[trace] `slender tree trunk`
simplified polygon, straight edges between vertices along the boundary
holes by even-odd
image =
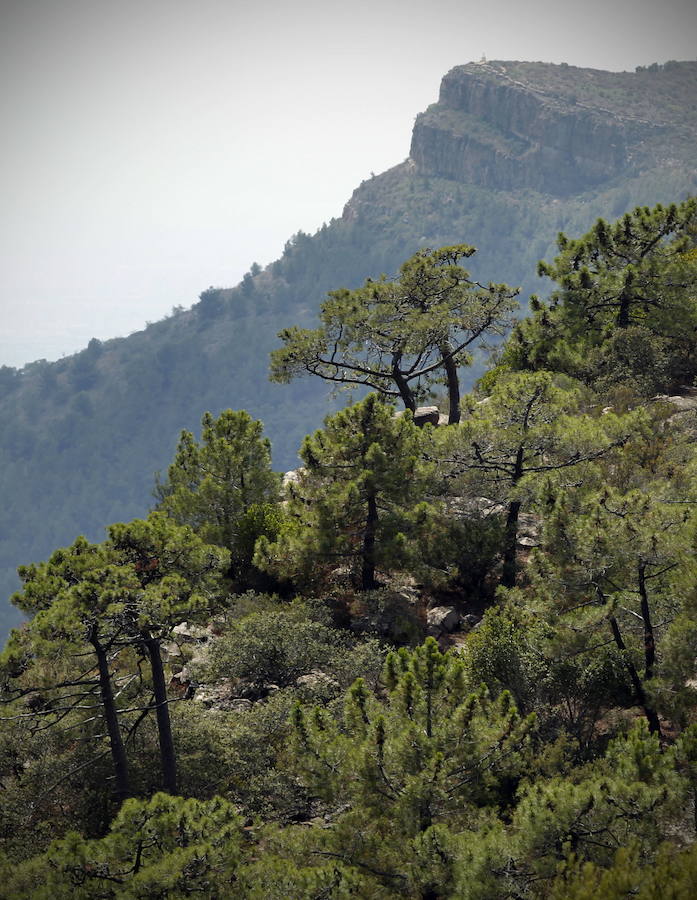
[[[375,539],[378,520],[378,513],[375,495],[369,494],[367,501],[368,508],[366,518],[362,550],[362,561],[361,584],[362,590],[371,590],[375,588]]]
[[[508,588],[514,587],[516,582],[517,566],[517,544],[518,524],[521,502],[513,500],[509,504],[505,527],[503,561],[501,585]],[[524,448],[522,444],[518,449],[514,466],[511,483],[513,490],[523,476]]]
[[[460,420],[460,393],[459,378],[456,364],[451,355],[451,348],[449,344],[445,343],[439,348],[443,359],[443,364],[445,369],[448,392],[449,404],[449,414],[448,425],[457,424]]]
[[[169,714],[168,701],[159,641],[147,632],[143,636],[145,646],[147,650],[152,673],[161,761],[164,789],[171,794],[177,794],[176,758]]]
[[[645,680],[650,680],[653,676],[653,671],[655,663],[655,640],[651,618],[645,574],[646,565],[643,561],[639,564],[638,573],[640,604],[641,612],[644,628]]]
[[[649,727],[650,732],[661,736],[660,722],[656,711],[649,702],[640,677],[626,650],[626,646],[623,640],[619,626],[615,617],[610,615],[609,622],[614,640],[617,647],[623,654],[623,659],[632,683],[637,701],[644,711]]]
[[[426,735],[429,740],[432,736],[433,722],[433,695],[434,691],[433,674],[433,668],[429,660],[429,670],[427,676],[425,687],[426,699]]]
[[[508,507],[508,512],[505,526],[503,562],[501,581],[501,585],[508,588],[514,587],[516,582],[517,566],[517,542],[518,522],[521,503],[517,501],[511,501]]]
[[[116,706],[113,693],[106,650],[99,640],[97,629],[94,625],[89,636],[89,641],[93,648],[97,658],[101,699],[104,711],[104,717],[110,744],[111,755],[115,773],[117,798],[122,801],[131,794],[127,759],[121,735]]]

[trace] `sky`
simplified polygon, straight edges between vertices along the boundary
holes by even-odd
[[[697,7],[693,0],[410,0],[354,0],[335,4],[328,0],[118,0],[0,0],[0,365],[19,366],[42,357],[52,361],[83,348],[91,338],[123,337],[168,314],[174,305],[188,307],[210,286],[234,286],[255,261],[264,266],[280,256],[287,239],[300,230],[311,233],[340,212],[359,182],[406,159],[415,116],[437,99],[440,80],[451,67],[480,59],[537,60],[613,70],[633,70],[637,65],[697,58]]]

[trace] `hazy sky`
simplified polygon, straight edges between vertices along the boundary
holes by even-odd
[[[364,179],[406,158],[414,116],[437,98],[440,79],[453,66],[481,58],[539,60],[618,70],[669,59],[694,59],[697,55],[697,14],[693,0],[382,0],[353,0],[336,4],[326,0],[257,0],[0,0],[0,114],[1,120],[0,211],[0,364],[18,365],[42,357],[53,359],[82,348],[88,340],[128,334],[180,304],[189,307],[205,287],[235,285],[254,260],[263,265],[280,256],[285,240],[300,229],[310,233],[341,211],[352,190]]]

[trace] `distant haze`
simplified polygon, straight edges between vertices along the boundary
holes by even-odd
[[[264,265],[281,255],[285,241],[300,229],[311,232],[338,214],[358,183],[406,158],[414,116],[437,98],[440,79],[453,66],[481,58],[539,60],[618,71],[670,59],[694,59],[697,46],[697,14],[693,0],[587,0],[583,3],[546,0],[476,0],[314,2],[130,0],[0,0],[0,111],[2,126],[0,242],[0,364],[19,366],[37,358],[54,359],[82,348],[94,336],[104,339],[129,333],[167,314],[174,305],[190,306],[207,286],[234,286],[254,261]]]

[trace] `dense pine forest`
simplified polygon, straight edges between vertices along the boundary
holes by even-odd
[[[340,406],[329,397],[330,383],[319,378],[293,379],[287,384],[268,381],[268,356],[282,327],[316,327],[316,312],[328,290],[359,287],[368,277],[393,276],[417,250],[469,242],[478,248],[466,265],[476,279],[520,286],[521,315],[531,293],[547,294],[552,282],[535,274],[537,260],[554,258],[556,233],[584,234],[600,216],[610,221],[639,205],[678,202],[697,192],[697,62],[669,62],[630,72],[610,72],[542,63],[493,61],[456,67],[443,78],[438,101],[416,117],[411,144],[398,165],[363,182],[333,219],[312,234],[298,233],[290,237],[280,258],[263,267],[253,262],[241,283],[234,287],[204,284],[191,309],[173,308],[171,315],[125,338],[93,339],[80,353],[52,362],[37,360],[17,369],[0,366],[0,641],[21,617],[6,601],[17,587],[16,566],[45,558],[80,533],[95,541],[103,540],[105,523],[145,516],[150,505],[154,472],[167,470],[181,428],[195,432],[206,409],[215,417],[228,408],[243,409],[262,422],[271,441],[274,468],[288,470],[298,466],[297,452],[305,434],[318,428],[327,412]],[[486,363],[481,355],[463,373],[463,389],[470,389]],[[234,198],[221,196],[221,204],[234,205]]]
[[[355,387],[356,396],[301,443],[299,467],[283,476],[273,470],[262,423],[242,409],[204,414],[200,431],[182,431],[173,459],[156,481],[149,515],[110,526],[99,544],[80,537],[39,563],[23,566],[14,605],[29,616],[0,656],[2,895],[9,898],[346,898],[689,898],[697,881],[697,270],[697,200],[691,199],[599,220],[587,233],[562,234],[539,272],[550,288],[514,323],[521,298],[516,288],[471,275],[474,247],[464,244],[419,249],[394,275],[330,291],[314,324],[287,322],[270,360],[274,380]],[[481,374],[470,391],[467,370],[477,360]]]

